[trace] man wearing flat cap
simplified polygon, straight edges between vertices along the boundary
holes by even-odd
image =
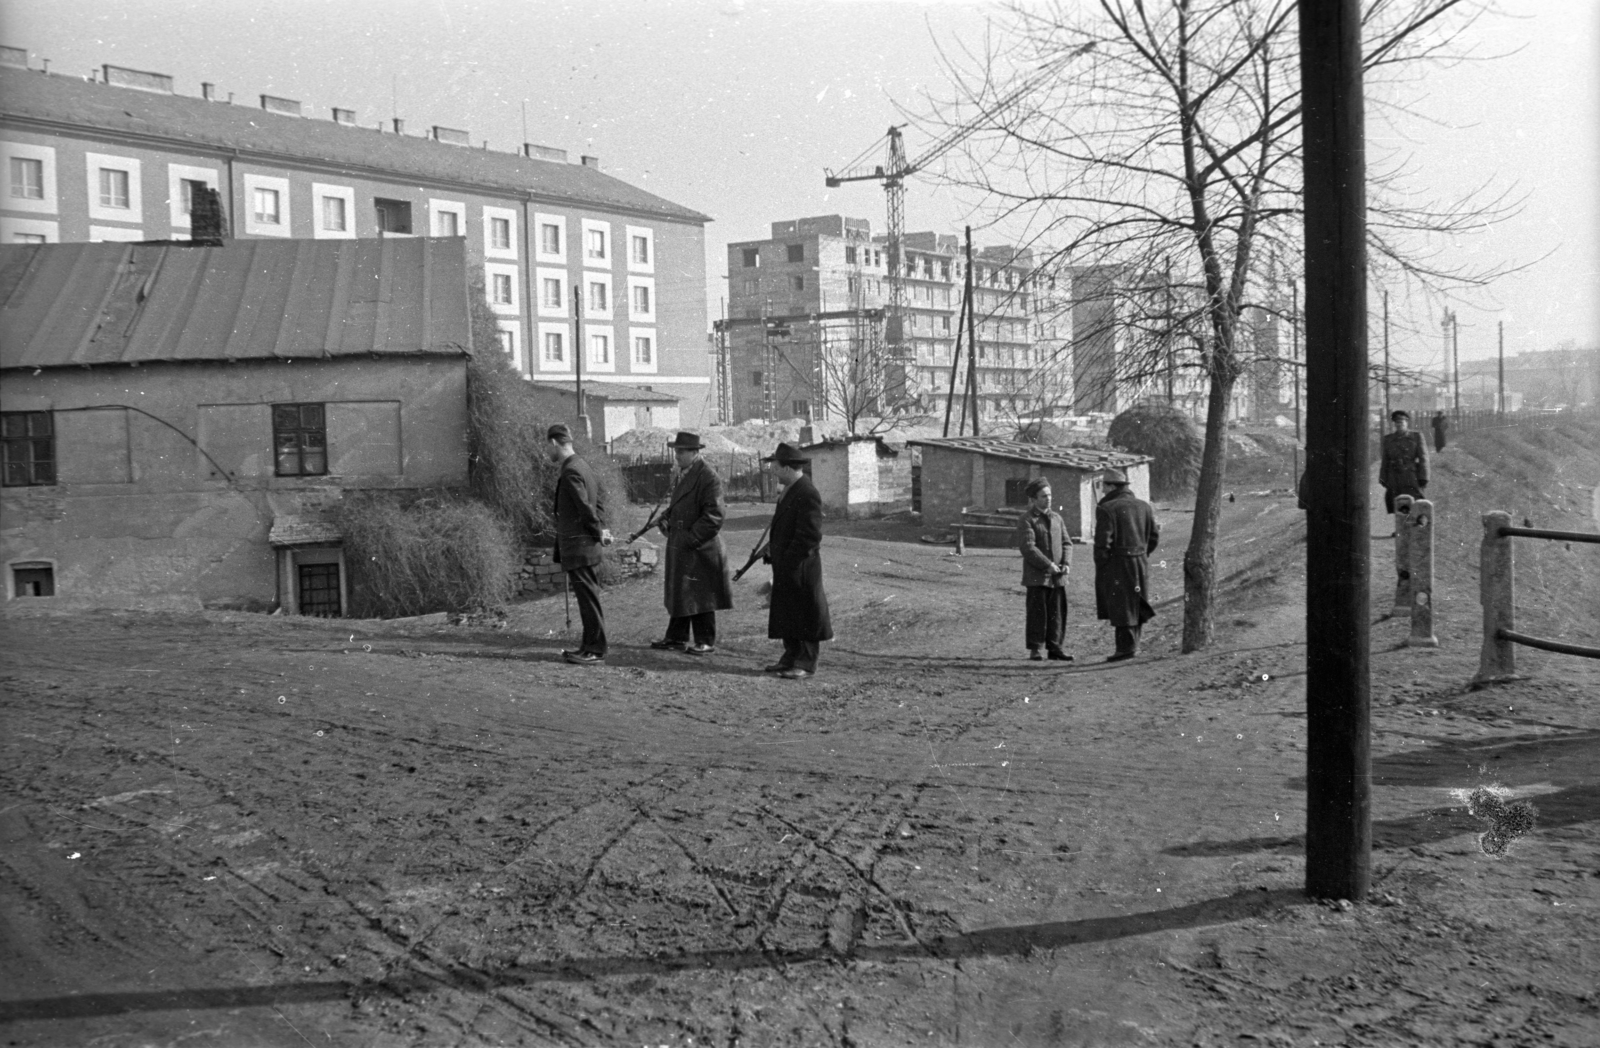
[[[1108,468],[1098,477],[1106,493],[1097,504],[1094,537],[1095,582],[1097,617],[1111,622],[1115,629],[1116,649],[1107,662],[1131,659],[1137,652],[1142,625],[1156,614],[1149,601],[1148,555],[1158,547],[1159,528],[1150,505],[1134,495],[1124,472]]]
[[[767,458],[784,489],[772,517],[767,557],[773,572],[768,638],[783,641],[784,649],[779,661],[765,668],[783,679],[805,679],[815,674],[821,641],[832,640],[831,621],[822,582],[821,540],[822,508],[820,494],[803,468],[811,461],[789,443],[780,443],[773,455]]]
[[[1396,497],[1403,494],[1416,499],[1424,498],[1423,490],[1429,479],[1428,455],[1422,433],[1410,430],[1410,415],[1401,409],[1391,412],[1393,431],[1383,436],[1379,480],[1380,485],[1384,488],[1386,511],[1393,515]]]
[[[724,544],[720,534],[725,512],[720,480],[699,456],[704,445],[696,433],[681,430],[669,445],[674,451],[680,474],[660,526],[666,538],[664,565],[664,602],[670,618],[664,638],[651,644],[654,649],[683,651],[701,657],[715,652],[717,611],[732,609],[732,593]]]
[[[596,567],[602,562],[602,547],[612,544],[612,533],[602,525],[598,481],[590,466],[576,453],[569,427],[557,423],[547,430],[547,450],[552,461],[560,464],[555,493],[556,538],[555,559],[565,573],[569,588],[576,597],[583,626],[580,648],[562,652],[565,661],[579,665],[590,665],[602,662],[607,655],[607,642]]]

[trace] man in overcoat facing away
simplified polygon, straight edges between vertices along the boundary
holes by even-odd
[[[783,641],[784,652],[778,661],[765,669],[783,679],[805,679],[815,674],[821,641],[832,640],[831,621],[822,582],[822,561],[820,555],[822,511],[821,496],[803,468],[810,461],[791,445],[783,442],[767,460],[785,489],[773,512],[766,559],[772,568],[772,587],[769,617],[769,638]]]
[[[724,544],[720,535],[725,513],[720,480],[699,456],[704,446],[697,433],[682,430],[668,446],[673,448],[680,473],[660,527],[666,538],[664,565],[664,602],[670,618],[664,638],[651,644],[654,649],[683,651],[701,657],[715,652],[717,611],[732,609],[732,593]]]
[[[1109,620],[1115,628],[1116,650],[1106,661],[1122,661],[1136,656],[1142,625],[1156,614],[1149,602],[1148,555],[1158,547],[1159,528],[1150,505],[1134,495],[1124,472],[1108,468],[1099,475],[1106,492],[1097,505],[1094,539],[1095,585],[1098,618]]]
[[[1386,511],[1392,515],[1395,511],[1395,498],[1403,493],[1417,499],[1425,498],[1423,491],[1429,480],[1428,452],[1421,433],[1410,430],[1410,416],[1405,410],[1394,410],[1390,417],[1394,429],[1382,438],[1379,483],[1384,488]]]
[[[576,595],[583,627],[582,640],[579,649],[562,651],[568,663],[587,665],[603,662],[607,652],[607,641],[596,568],[602,561],[602,547],[612,544],[612,533],[603,526],[598,499],[599,484],[591,468],[575,451],[569,427],[557,423],[547,430],[548,452],[552,461],[560,463],[555,492],[556,543],[555,560],[565,573],[570,590]]]

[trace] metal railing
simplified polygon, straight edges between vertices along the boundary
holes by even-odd
[[[1543,650],[1589,658],[1600,658],[1600,648],[1532,636],[1515,630],[1514,585],[1514,562],[1511,539],[1517,537],[1600,544],[1600,533],[1566,531],[1512,526],[1510,513],[1503,511],[1491,511],[1483,515],[1484,535],[1481,547],[1480,591],[1484,617],[1484,638],[1476,684],[1515,678],[1515,646],[1519,644]]]

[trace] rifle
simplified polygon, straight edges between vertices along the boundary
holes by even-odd
[[[632,544],[658,524],[662,513],[669,503],[674,490],[678,474],[678,470],[674,466],[669,475],[669,481],[666,492],[652,511],[644,525],[630,536],[626,544]]]
[[[771,521],[769,520],[745,564],[732,577],[735,582],[740,580],[744,574],[767,554],[771,543],[767,541],[767,536],[771,526]]]

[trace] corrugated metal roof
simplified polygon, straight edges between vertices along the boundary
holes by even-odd
[[[994,457],[1084,471],[1095,471],[1109,467],[1120,468],[1153,461],[1150,456],[1082,447],[1041,445],[997,438],[967,437],[916,439],[908,441],[908,445],[972,452]]]
[[[79,127],[173,143],[173,147],[228,153],[266,162],[309,163],[322,168],[354,168],[387,173],[401,180],[412,177],[623,210],[697,224],[711,221],[708,216],[666,200],[589,166],[534,159],[320,120],[277,114],[253,107],[105,85],[66,76],[0,68],[0,121],[10,118]]]
[[[460,238],[385,238],[357,240],[245,240],[210,248],[175,244],[85,243],[0,247],[0,368],[45,367],[164,361],[314,358],[362,355],[465,355],[471,343],[464,241]]]
[[[683,399],[676,395],[654,390],[648,390],[631,385],[596,380],[585,382],[585,397],[605,400],[668,403],[678,403]],[[576,395],[576,382],[566,382],[535,380],[533,385],[552,388]]]

